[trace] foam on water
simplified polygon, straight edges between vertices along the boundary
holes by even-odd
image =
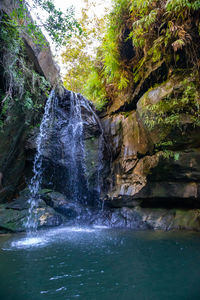
[[[93,227],[96,229],[109,229],[110,227],[102,225],[94,225]]]
[[[6,247],[2,249],[4,250],[23,249],[29,249],[39,247],[44,247],[51,243],[53,243],[59,240],[63,240],[70,239],[70,241],[76,240],[79,241],[85,237],[88,237],[88,234],[95,233],[100,233],[103,229],[107,228],[103,226],[96,226],[91,228],[87,227],[62,227],[54,229],[49,230],[43,230],[39,231],[35,234],[31,235],[32,234],[26,234],[26,236],[21,237],[18,239],[13,240],[7,243]]]
[[[71,232],[76,232],[89,233],[97,231],[94,229],[96,228],[80,227],[64,227],[62,228],[54,229],[48,232],[47,235],[52,236],[52,235],[56,235],[60,233]]]
[[[12,249],[13,248],[17,248],[19,249],[24,248],[28,248],[38,246],[42,246],[46,244],[47,242],[48,241],[43,238],[45,237],[28,237],[17,241],[13,241],[11,244]]]

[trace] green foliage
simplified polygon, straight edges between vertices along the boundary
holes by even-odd
[[[172,63],[175,57],[177,65],[179,61],[180,56],[174,56],[174,53],[180,50],[184,50],[187,54],[188,62],[192,63],[195,68],[198,67],[199,55],[191,34],[194,29],[191,20],[196,18],[197,27],[199,22],[198,18],[194,13],[195,11],[200,9],[200,2],[198,1],[179,0],[157,1],[151,0],[147,1],[133,0],[131,7],[133,23],[133,29],[130,35],[132,39],[134,46],[143,49],[142,65],[137,63],[133,70],[134,81],[136,82],[142,79],[148,68],[149,62],[155,63],[164,59],[165,59],[166,64]]]
[[[166,3],[166,11],[170,13],[177,14],[178,12],[178,16],[184,18],[185,9],[187,9],[189,11],[194,11],[200,9],[200,2],[197,0],[193,1],[185,0],[168,0]]]
[[[106,80],[106,84],[114,83],[119,91],[128,87],[129,81],[129,76],[127,68],[124,68],[124,64],[120,57],[120,51],[119,46],[120,42],[123,32],[126,27],[126,22],[129,17],[130,1],[128,0],[115,0],[113,10],[109,16],[109,23],[107,27],[107,31],[104,38],[102,46],[104,67],[103,68],[103,74]]]
[[[14,113],[10,113],[14,110],[17,114],[19,110],[25,114],[26,118],[25,122],[28,123],[31,118],[33,112],[40,111],[42,106],[41,99],[41,93],[48,93],[50,86],[48,82],[44,78],[34,71],[33,67],[25,55],[24,46],[20,33],[15,26],[10,24],[8,17],[4,17],[0,30],[0,47],[1,51],[0,62],[0,67],[3,71],[3,76],[4,90],[0,90],[0,122],[1,127],[7,122],[12,121],[10,117]]]
[[[162,157],[165,159],[169,160],[170,158],[176,161],[178,161],[180,156],[179,152],[176,152],[168,150],[165,150],[161,152]]]
[[[199,49],[200,45],[199,28],[200,28],[199,21],[200,0],[166,0],[162,1],[154,0],[122,0],[113,0],[113,9],[109,16],[107,29],[102,46],[102,58],[103,62],[102,71],[107,92],[110,97],[115,97],[116,93],[127,88],[134,89],[145,76],[150,69],[157,66],[161,62],[165,62],[167,67],[172,65],[175,69],[183,64],[181,58],[184,54],[187,58],[188,65],[192,65],[194,69],[200,69],[200,60]],[[128,58],[122,56],[122,51],[128,41],[130,46],[130,39],[134,48],[134,58]]]
[[[94,69],[90,74],[86,83],[84,91],[86,96],[89,99],[94,102],[95,105],[98,110],[102,110],[105,106],[107,102],[106,99],[106,93],[102,78],[101,77],[98,72]]]
[[[200,106],[199,98],[200,100],[197,85],[191,78],[189,79],[187,78],[180,83],[181,89],[175,92],[174,92],[155,104],[149,104],[144,107],[142,117],[145,124],[150,130],[156,127],[168,128],[179,127],[181,126],[183,117],[191,121],[194,126],[200,126],[200,115],[199,104]]]
[[[84,93],[84,85],[94,65],[95,55],[97,51],[97,44],[101,38],[102,32],[104,28],[104,20],[96,17],[96,15],[91,16],[91,7],[89,1],[85,0],[86,7],[82,9],[82,15],[78,20],[83,30],[82,35],[78,34],[78,33],[74,35],[70,41],[70,43],[66,44],[65,49],[62,54],[63,63],[66,65],[66,72],[64,78],[64,84],[67,89],[75,91],[75,92]],[[89,15],[88,10],[90,13],[90,18]]]
[[[78,31],[80,35],[82,32],[82,30],[79,23],[77,21],[74,16],[74,8],[70,7],[64,12],[59,9],[56,8],[53,0],[34,0],[36,11],[39,8],[43,9],[48,15],[48,16],[45,22],[43,22],[43,20],[38,19],[40,25],[44,27],[44,28],[49,34],[52,39],[58,46],[62,46],[65,45],[69,38],[71,38],[73,33],[77,32]],[[30,1],[26,1],[27,7],[29,2]]]
[[[74,16],[74,11],[73,7],[70,7],[64,12],[59,9],[57,9],[54,3],[54,0],[34,0],[30,1],[26,0],[18,0],[18,4],[11,14],[11,20],[9,20],[10,25],[16,26],[21,33],[25,33],[29,35],[37,45],[38,44],[41,46],[47,46],[47,40],[45,39],[41,29],[45,29],[57,47],[60,47],[66,44],[66,43],[73,34],[78,31],[80,35],[82,32],[82,30],[79,23],[77,21]],[[31,18],[31,14],[34,14],[36,22]],[[38,14],[38,10],[40,10],[40,14]]]
[[[107,19],[107,26],[105,35],[100,50],[101,55],[98,55],[95,63],[85,55],[85,60],[88,64],[89,78],[85,87],[89,96],[100,95],[98,99],[116,99],[116,95],[126,94],[130,91],[134,91],[140,83],[153,69],[156,70],[162,64],[166,66],[166,73],[171,72],[177,68],[191,68],[200,70],[200,56],[199,52],[200,42],[200,38],[199,34],[200,22],[199,18],[200,2],[197,0],[165,0],[161,1],[155,0],[113,0],[113,8]],[[178,112],[166,117],[166,123],[170,124],[174,123],[179,125],[179,117]],[[70,82],[70,76],[75,77],[73,73],[69,73],[68,82]],[[155,125],[153,119],[150,119],[151,127]],[[181,102],[181,106],[185,105],[183,97]],[[159,120],[162,121],[163,116],[159,116]],[[80,69],[81,75],[85,72]],[[187,62],[187,66],[184,61],[183,56]],[[152,111],[157,108],[151,107]],[[196,120],[194,124],[197,124],[197,119],[195,115]],[[169,106],[169,110],[174,108]],[[93,82],[96,77],[96,83]],[[80,63],[84,66],[84,62]],[[132,51],[132,54],[127,54]]]
[[[91,16],[92,12],[91,9],[95,10],[95,5],[91,7],[91,3],[85,0],[85,7],[82,11],[82,14],[79,20],[78,20],[81,25],[83,31],[82,35],[77,34],[73,36],[69,43],[66,46],[64,51],[62,55],[63,62],[66,66],[66,72],[64,78],[64,84],[66,88],[82,94],[87,97],[89,100],[93,101],[96,107],[101,110],[106,102],[105,98],[106,94],[102,79],[101,80],[102,74],[100,77],[101,71],[98,64],[101,65],[100,58],[98,59],[96,58],[101,56],[98,52],[98,47],[99,43],[102,39],[105,26],[104,18],[98,18],[95,13]],[[93,66],[96,65],[96,68]]]

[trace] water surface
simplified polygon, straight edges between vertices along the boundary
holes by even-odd
[[[44,299],[53,300],[82,299],[86,300],[129,299],[146,300],[155,299],[200,299],[200,234],[195,233],[155,232],[136,232],[129,230],[122,230],[103,228],[86,228],[68,227],[39,232],[37,235],[29,237],[23,234],[0,236],[0,300],[40,300]]]

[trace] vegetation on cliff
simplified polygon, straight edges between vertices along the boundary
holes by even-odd
[[[25,117],[25,122],[28,126],[34,111],[35,117],[37,116],[37,111],[43,107],[42,98],[46,97],[44,93],[48,93],[50,86],[46,79],[35,71],[33,65],[28,58],[24,48],[24,44],[19,31],[16,27],[11,25],[9,19],[6,15],[2,20],[0,31],[0,44],[1,48],[0,53],[1,80],[0,91],[0,126],[3,130],[3,126],[14,120],[11,119],[16,118],[17,112],[22,111]],[[41,97],[43,93],[44,97]]]
[[[0,174],[3,179],[3,183],[0,188],[0,202],[10,200],[25,184],[25,142],[31,129],[39,125],[43,111],[45,102],[49,94],[50,88],[57,83],[56,78],[58,71],[54,62],[52,56],[48,43],[41,30],[32,19],[30,15],[30,2],[36,8],[43,8],[49,16],[44,24],[46,29],[57,44],[61,45],[64,37],[60,32],[67,33],[67,40],[74,31],[79,30],[79,25],[75,20],[71,10],[68,14],[68,17],[61,12],[55,9],[53,2],[44,0],[24,1],[18,1],[13,1],[11,7],[7,6],[11,1],[4,1],[1,3],[0,28],[0,140],[4,142],[0,142]],[[51,22],[54,17],[56,22]]]
[[[82,91],[87,97],[103,104],[108,100],[112,100],[118,97],[121,93],[135,96],[136,103],[144,92],[156,84],[164,81],[172,75],[172,73],[184,70],[191,72],[199,72],[200,68],[200,56],[199,52],[200,40],[200,3],[196,0],[165,0],[161,1],[151,0],[146,1],[138,0],[113,0],[113,9],[108,18],[108,22],[102,44],[99,48],[95,63],[91,72],[85,74],[85,80],[86,84],[80,83],[82,87]]]
[[[25,123],[29,124],[32,116],[36,119],[39,111],[42,111],[44,100],[48,94],[50,85],[42,74],[36,70],[32,57],[30,57],[25,46],[24,36],[27,36],[37,50],[43,49],[48,52],[48,43],[43,34],[41,28],[45,29],[58,47],[65,44],[75,31],[81,34],[81,27],[74,17],[74,12],[72,8],[69,8],[66,13],[57,10],[52,0],[36,0],[32,1],[18,0],[10,10],[9,16],[2,11],[0,20],[1,24],[0,31],[0,116],[0,128],[3,128],[4,123],[10,121],[14,115],[16,115],[18,110],[22,111],[25,116]],[[36,9],[46,14],[46,18],[38,17],[35,22],[31,17],[30,13],[34,13]],[[14,108],[14,114],[10,113]]]

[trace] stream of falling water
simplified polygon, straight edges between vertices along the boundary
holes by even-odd
[[[68,125],[66,127],[62,132],[61,138],[62,144],[63,142],[64,157],[68,165],[69,173],[69,180],[68,185],[71,192],[71,197],[74,202],[77,202],[81,200],[80,188],[79,187],[80,174],[86,177],[85,154],[85,150],[83,138],[83,122],[81,110],[81,105],[77,94],[70,92],[70,109]]]
[[[100,196],[100,173],[102,170],[102,164],[103,130],[97,116],[89,104],[89,103],[82,95],[71,92],[68,93],[67,102],[65,97],[60,99],[57,98],[54,91],[52,91],[47,101],[43,118],[40,126],[40,130],[37,139],[37,152],[34,160],[33,175],[29,187],[30,193],[28,218],[25,225],[28,232],[33,232],[37,229],[38,223],[37,209],[40,202],[40,191],[43,185],[43,179],[45,179],[44,162],[49,154],[54,164],[61,165],[54,175],[52,166],[48,172],[52,172],[52,180],[55,184],[55,190],[59,187],[64,194],[73,202],[73,205],[84,205],[85,214],[87,211],[87,194],[89,189],[87,169],[86,166],[86,157],[84,139],[84,121],[82,115],[82,108],[86,109],[86,111],[90,113],[94,123],[98,125],[100,132],[98,148],[98,162],[96,171],[97,177],[96,182],[97,184],[96,189],[98,197]],[[59,179],[64,184],[58,183]]]
[[[25,226],[27,229],[27,231],[32,231],[36,230],[37,226],[37,208],[40,201],[39,191],[42,181],[42,171],[43,153],[50,131],[53,121],[54,111],[57,100],[57,98],[54,91],[52,91],[48,99],[45,107],[45,111],[41,122],[39,134],[36,140],[37,150],[34,161],[33,168],[33,176],[29,185],[30,197],[28,201],[29,205],[28,215],[27,220]]]

